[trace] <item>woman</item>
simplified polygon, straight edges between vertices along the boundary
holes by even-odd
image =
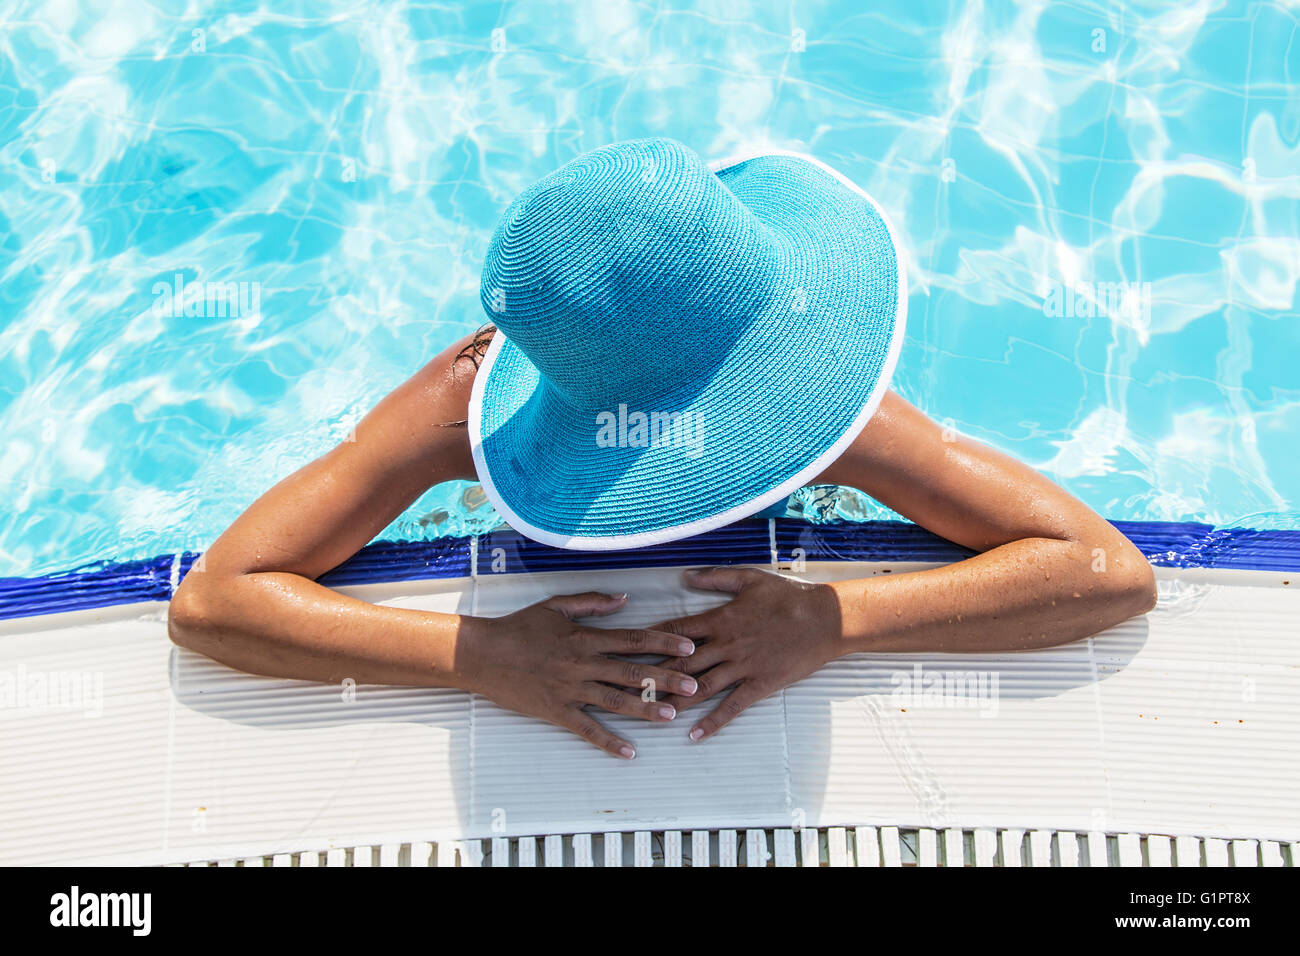
[[[488,248],[481,297],[496,325],[451,346],[378,404],[348,441],[279,483],[251,506],[205,554],[204,572],[188,574],[172,601],[169,626],[173,641],[247,672],[312,680],[458,687],[569,729],[612,755],[632,758],[633,746],[604,729],[588,707],[662,721],[732,689],[691,725],[690,739],[706,739],[755,702],[843,655],[856,652],[1001,651],[1051,646],[1094,634],[1154,606],[1154,574],[1140,552],[1108,522],[1033,470],[983,445],[948,433],[887,388],[903,336],[907,284],[890,226],[874,202],[839,174],[808,158],[769,154],[723,165],[715,174],[679,142],[659,139],[613,144],[580,157],[526,190],[508,209]],[[502,618],[488,619],[377,606],[330,591],[314,580],[359,550],[434,483],[477,478],[502,517],[525,536],[565,548],[638,547],[698,533],[771,507],[804,483],[855,486],[925,528],[980,553],[948,567],[816,586],[753,570],[718,568],[686,572],[686,585],[733,595],[719,608],[642,630],[604,629],[578,622],[619,610],[626,595],[587,593],[556,596]],[[667,696],[647,702],[636,691],[647,678]],[[658,666],[622,659],[648,653],[664,658]]]

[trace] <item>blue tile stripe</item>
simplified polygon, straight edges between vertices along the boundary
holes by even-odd
[[[767,520],[739,522],[695,537],[639,549],[607,551],[572,551],[555,548],[532,541],[511,530],[501,530],[480,537],[478,548],[478,571],[482,576],[500,570],[511,573],[522,572],[659,567],[705,563],[734,564],[770,563],[769,531]]]
[[[952,562],[975,553],[909,523],[880,521],[815,526],[796,519],[776,519],[773,525],[761,520],[744,521],[689,539],[643,549],[605,552],[568,551],[541,545],[506,529],[479,537],[477,545],[478,574],[677,566],[695,564],[769,564],[773,536],[778,560],[907,562]],[[174,564],[180,581],[192,568],[199,555],[189,552],[121,563],[104,563],[32,578],[0,578],[0,620],[170,598]],[[1300,530],[1265,530],[1222,528],[1200,523],[1113,522],[1155,565],[1182,568],[1239,569],[1300,572]],[[332,586],[393,581],[466,577],[472,573],[470,538],[447,538],[420,542],[375,542],[319,579]]]
[[[38,615],[62,611],[147,601],[168,600],[171,592],[170,579],[173,556],[165,555],[146,560],[114,564],[95,565],[73,571],[32,578],[0,578],[0,619]]]

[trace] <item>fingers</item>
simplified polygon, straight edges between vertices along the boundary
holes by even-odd
[[[755,683],[741,681],[729,695],[710,713],[693,727],[688,736],[690,740],[697,742],[710,738],[747,709],[767,696]],[[635,757],[635,748],[631,743],[611,733],[580,708],[568,708],[556,723],[581,737],[599,749],[613,756],[629,760]],[[594,697],[600,698],[591,702],[606,709],[629,714],[625,707],[646,707],[638,699],[611,688],[592,685]],[[735,680],[724,673],[713,678],[714,685],[724,688]],[[725,669],[716,667],[714,674]],[[614,694],[622,694],[620,699],[615,699]],[[621,698],[633,698],[632,703]]]
[[[714,568],[690,569],[684,573],[685,582],[691,587],[704,590],[717,591],[735,594],[739,593],[747,586],[758,580],[763,573],[752,569],[728,567],[712,567]]]
[[[653,654],[671,657],[687,657],[696,651],[695,642],[674,634],[652,630],[587,628],[584,632],[595,652],[605,654],[611,653],[626,654]]]
[[[710,714],[696,724],[688,736],[693,741],[701,741],[711,736],[749,707],[766,696],[753,682],[742,681]]]
[[[609,615],[622,608],[627,598],[626,594],[615,595],[598,592],[584,592],[579,594],[557,595],[540,602],[541,606],[557,612],[571,620],[583,617]]]
[[[714,622],[714,611],[709,611],[673,619],[654,625],[652,629],[656,631],[674,634],[694,639],[708,637]]]
[[[690,696],[674,695],[665,698],[664,703],[668,704],[676,709],[683,710],[714,697],[742,679],[743,675],[739,666],[732,663],[723,663],[696,675],[697,690],[695,694]]]
[[[729,651],[728,646],[722,643],[704,643],[696,646],[695,653],[687,657],[676,658],[663,661],[659,666],[671,671],[691,675],[696,675],[715,667],[727,659]]]
[[[591,670],[591,680],[628,688],[636,688],[639,694],[649,689],[657,700],[671,693],[687,697],[696,693],[697,681],[687,674],[662,667],[612,659],[607,659],[597,663]]]
[[[635,695],[616,687],[594,682],[584,682],[579,691],[579,699],[584,703],[598,706],[607,711],[651,721],[664,722],[674,719],[676,715],[676,708],[661,701],[643,701],[639,695]]]
[[[610,733],[599,723],[579,708],[569,708],[564,711],[564,716],[555,723],[573,732],[598,748],[616,757],[629,760],[635,758],[635,749],[631,743]]]

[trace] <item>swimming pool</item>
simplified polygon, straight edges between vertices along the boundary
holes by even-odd
[[[478,272],[496,218],[516,192],[577,153],[616,139],[667,134],[715,158],[757,142],[814,153],[855,179],[891,213],[909,257],[911,321],[894,388],[938,419],[1036,465],[1111,518],[1295,528],[1300,497],[1300,380],[1295,288],[1300,277],[1300,49],[1296,3],[1078,4],[823,4],[472,3],[442,8],[228,3],[110,7],[15,4],[0,20],[0,496],[0,576],[37,574],[90,562],[202,549],[261,491],[340,440],[373,404],[443,346],[481,323]],[[466,534],[497,523],[474,485],[433,488],[383,534],[394,539]],[[821,510],[869,518],[886,512],[861,496],[843,495]]]

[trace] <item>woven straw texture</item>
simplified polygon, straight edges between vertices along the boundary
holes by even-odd
[[[792,491],[791,482],[834,450],[883,391],[902,297],[898,257],[887,225],[873,203],[812,161],[785,155],[760,156],[713,173],[688,147],[666,138],[617,143],[580,156],[524,191],[506,211],[489,246],[480,290],[485,311],[500,331],[476,384],[470,427],[480,478],[494,504],[518,531],[548,543],[580,548],[625,547],[668,540],[758,511]]]

